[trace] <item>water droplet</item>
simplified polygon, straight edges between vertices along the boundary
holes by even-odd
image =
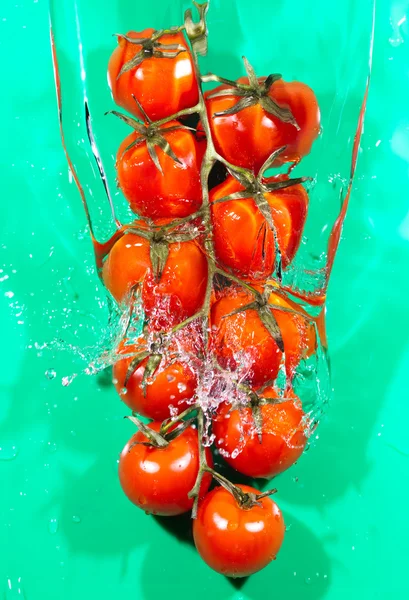
[[[142,495],[138,497],[138,503],[143,506],[147,504],[147,500],[145,496]]]
[[[181,383],[181,382],[177,384],[177,389],[178,387],[179,392],[182,392],[181,393],[187,390],[187,386],[183,383]]]
[[[52,442],[47,442],[47,448],[48,452],[53,453],[57,451],[57,447],[56,443]]]
[[[58,529],[58,519],[54,518],[51,518],[48,526],[49,532],[49,533],[53,535],[57,533]]]
[[[55,370],[53,369],[49,369],[45,371],[45,375],[47,379],[51,380],[55,378],[57,374]]]
[[[3,461],[10,461],[14,460],[17,456],[19,451],[18,447],[13,444],[9,444],[11,445],[2,445],[0,448],[0,460]]]
[[[310,577],[306,577],[305,579],[305,583],[308,584],[312,583],[311,582],[311,578]]]
[[[5,595],[5,600],[25,600],[26,597],[22,588],[22,584],[21,577],[18,577],[16,581],[11,579],[7,579],[7,585]]]
[[[79,516],[75,515],[72,516],[72,521],[77,524],[81,522],[81,518]]]
[[[62,385],[65,387],[69,386],[75,378],[76,378],[77,374],[75,374],[68,376],[64,376],[61,381]]]
[[[238,523],[236,522],[229,521],[227,527],[228,530],[231,531],[235,531],[238,527]]]

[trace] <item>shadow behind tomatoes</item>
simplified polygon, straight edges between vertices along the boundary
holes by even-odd
[[[139,432],[134,435],[125,446],[120,456],[119,465],[119,479],[124,492],[131,501],[140,508],[149,513],[165,516],[175,516],[191,510],[194,502],[188,496],[195,483],[199,468],[198,434],[196,429],[191,426],[173,440],[164,449],[142,444],[148,441],[145,435]],[[210,485],[212,476],[208,473],[204,474],[200,491],[200,497],[204,496]],[[206,447],[206,457],[208,464],[212,467],[212,459],[210,451]],[[160,423],[154,422],[148,426],[156,431],[160,430]]]

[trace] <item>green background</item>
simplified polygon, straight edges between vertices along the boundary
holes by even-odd
[[[107,598],[152,600],[167,592],[169,598],[273,599],[408,598],[409,589],[407,577],[409,529],[407,511],[409,439],[408,432],[409,313],[407,308],[409,243],[408,172],[409,155],[408,78],[408,1],[377,2],[372,78],[364,132],[351,203],[328,295],[328,331],[334,394],[311,448],[294,468],[277,480],[279,502],[289,531],[277,561],[262,572],[236,585],[209,570],[198,558],[186,535],[187,522],[182,519],[175,530],[137,511],[122,495],[116,476],[117,455],[133,429],[122,417],[125,411],[102,375],[77,377],[69,387],[61,385],[62,378],[84,369],[97,344],[103,346],[107,336],[107,304],[96,276],[81,202],[69,175],[59,136],[49,38],[48,3],[44,0],[2,0],[0,11],[0,47],[2,71],[0,164],[2,176],[0,260],[0,318],[2,374],[0,386],[0,598],[37,600]],[[336,186],[346,180],[358,110],[366,78],[372,11],[370,2],[286,2],[213,0],[209,20],[211,52],[204,67],[232,76],[241,75],[240,56],[245,53],[261,74],[269,70],[270,56],[288,78],[299,77],[315,87],[323,110],[324,135],[302,167],[319,178],[312,203],[311,236],[330,222],[339,206]],[[117,30],[178,23],[186,3],[164,0],[144,6],[138,2],[67,1],[54,2],[54,19],[62,73],[67,142],[89,197],[93,195],[95,218],[101,232],[106,232],[107,213],[95,211],[102,204],[100,184],[84,133],[82,97],[84,90],[78,83],[78,23],[83,35],[87,93],[97,139],[109,177],[113,176],[113,154],[125,131],[102,114],[112,106],[103,71],[114,41],[109,35]],[[314,235],[323,251],[325,237]]]

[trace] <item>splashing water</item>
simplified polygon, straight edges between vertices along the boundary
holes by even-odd
[[[292,376],[292,385],[297,396],[301,398],[305,417],[304,421],[306,432],[312,431],[318,422],[331,394],[325,325],[325,304],[326,292],[351,193],[364,117],[368,90],[371,65],[371,53],[370,49],[369,73],[359,114],[358,125],[355,133],[349,177],[337,172],[326,178],[325,184],[340,187],[341,209],[333,224],[326,222],[321,228],[321,232],[329,232],[326,241],[327,249],[318,253],[314,251],[316,244],[311,244],[311,251],[306,261],[310,239],[304,236],[299,252],[300,258],[283,272],[282,289],[304,314],[303,319],[314,326],[317,342],[315,351],[309,356],[301,360]],[[64,134],[66,126],[63,114],[63,87],[67,82],[61,76],[58,60],[58,46],[63,40],[56,41],[54,21],[59,19],[52,10],[51,37],[60,123],[61,136],[71,174],[79,190],[86,214],[90,236],[94,246],[97,268],[100,272],[105,257],[124,233],[124,227],[118,217],[100,151],[97,144],[98,137],[94,133],[88,93],[87,73],[82,52],[83,45],[78,19],[76,32],[80,50],[79,63],[81,67],[80,86],[85,108],[85,122],[89,145],[96,163],[108,205],[113,229],[109,230],[108,220],[102,225],[95,226],[91,214],[96,211],[90,207],[90,199],[80,180],[75,164],[67,147]],[[62,384],[67,387],[79,374],[95,375],[114,365],[118,359],[117,348],[120,341],[124,339],[131,345],[142,335],[144,324],[144,316],[140,299],[136,297],[137,303],[125,303],[119,307],[111,301],[108,326],[98,344],[85,350],[59,340],[47,345],[50,349],[74,353],[81,361],[84,367],[78,373],[66,375],[62,378]],[[234,371],[223,370],[218,364],[216,369],[214,357],[208,356],[197,365],[197,356],[186,351],[183,344],[177,342],[180,361],[189,365],[195,372],[198,382],[195,401],[200,405],[205,414],[204,444],[211,445],[213,441],[210,425],[212,416],[222,402],[235,402],[244,405],[249,398],[239,389],[251,367],[241,355],[234,357],[240,367]],[[275,385],[284,400],[288,385],[287,358],[284,352]],[[322,191],[323,181],[316,175],[309,187],[312,205]],[[149,332],[147,340],[148,347],[156,341],[155,333]],[[156,373],[162,372],[167,362],[162,358]],[[177,410],[170,397],[171,414],[176,414]],[[51,368],[46,375],[50,379],[56,376]],[[98,228],[100,235],[98,240],[95,234]],[[312,267],[307,269],[302,261]],[[372,50],[373,31],[370,45]],[[205,344],[203,338],[198,344]],[[238,447],[233,453],[241,451]]]

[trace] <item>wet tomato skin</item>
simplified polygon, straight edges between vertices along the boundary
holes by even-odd
[[[103,279],[106,286],[118,303],[126,301],[133,287],[140,285],[144,310],[151,323],[151,328],[157,330],[168,328],[196,313],[201,308],[204,298],[207,281],[207,260],[198,243],[191,241],[171,243],[169,247],[169,254],[161,277],[157,281],[153,275],[150,254],[150,242],[137,234],[130,233],[125,235],[116,242],[110,252],[103,266]]]
[[[224,403],[220,406],[213,422],[213,431],[217,447],[222,450],[222,454],[227,463],[241,473],[251,477],[271,478],[286,470],[299,459],[305,448],[307,441],[305,431],[307,424],[304,419],[305,416],[298,398],[292,392],[284,394],[290,400],[277,404],[266,404],[260,407],[262,419],[262,438],[261,444],[255,430],[251,408],[243,408],[231,410],[231,405]],[[267,398],[277,398],[278,394],[274,388],[269,388],[261,394]]]
[[[193,487],[198,473],[199,467],[198,437],[197,430],[190,426],[164,448],[156,448],[152,446],[147,446],[136,442],[148,442],[146,436],[139,432],[132,437],[121,452],[119,463],[119,480],[125,494],[134,504],[146,512],[163,516],[175,516],[191,510],[193,502],[187,495]],[[200,494],[201,498],[205,494],[211,484],[211,476],[207,472],[203,478]],[[160,422],[149,423],[150,428],[159,431],[160,427]],[[206,448],[206,456],[209,465],[213,465],[210,451]]]
[[[171,34],[166,34],[160,37],[158,41],[162,44],[179,44],[186,49],[174,58],[146,57],[139,65],[118,77],[120,71],[126,62],[132,59],[141,49],[141,45],[132,43],[119,36],[118,45],[111,56],[108,67],[108,77],[114,100],[118,105],[139,118],[143,118],[132,96],[136,97],[141,104],[150,119],[154,121],[170,116],[183,109],[194,106],[198,101],[198,88],[194,72],[194,67],[191,55],[183,33]],[[149,28],[139,32],[129,31],[127,36],[133,38],[148,38],[154,33],[154,29]]]
[[[261,386],[268,380],[276,378],[279,368],[282,354],[273,338],[263,324],[256,310],[250,309],[234,315],[229,315],[235,310],[252,302],[254,297],[248,292],[235,288],[230,288],[223,296],[214,302],[211,312],[212,334],[212,347],[221,366],[237,373],[241,379],[255,386]]]
[[[297,162],[310,152],[312,145],[320,131],[320,112],[314,92],[306,85],[300,82],[286,82],[282,79],[275,82],[270,89],[269,95],[273,101],[291,110],[299,127],[284,122],[267,112],[258,104],[251,106],[231,115],[213,116],[232,107],[240,100],[236,95],[210,98],[210,94],[228,87],[223,85],[210,92],[205,93],[207,111],[212,134],[216,150],[227,160],[235,165],[253,170],[257,173],[271,153],[285,145],[287,149],[275,160],[275,166],[288,162]],[[248,84],[248,78],[242,77],[237,82]],[[259,78],[260,83],[266,78]]]
[[[291,300],[273,291],[269,297],[269,304],[279,308],[271,308],[280,329],[283,340],[285,352],[285,361],[287,377],[291,380],[294,376],[298,365],[302,359],[307,358],[315,352],[317,340],[314,326],[309,315],[301,307]],[[290,313],[280,309],[280,308],[294,310],[301,314]]]
[[[200,176],[201,163],[206,146],[205,142],[199,141],[189,130],[179,130],[168,132],[162,127],[164,140],[168,141],[179,162],[177,162],[158,147],[156,149],[162,172],[158,169],[149,154],[146,142],[142,141],[128,150],[128,146],[141,136],[135,132],[127,136],[119,147],[116,160],[118,184],[133,211],[139,215],[154,220],[162,218],[183,218],[195,212],[200,208],[202,201],[202,192]],[[181,125],[175,121],[167,122],[166,127]]]
[[[125,380],[129,366],[136,354],[145,351],[147,347],[145,339],[140,337],[134,344],[128,345],[121,343],[118,349],[118,355],[129,355],[128,357],[117,360],[113,368],[113,378],[116,389],[122,401],[132,410],[150,419],[162,421],[170,417],[170,405],[177,414],[186,409],[195,392],[197,381],[194,371],[190,366],[186,355],[185,360],[179,359],[177,355],[172,353],[160,365],[157,372],[147,380],[146,393],[143,392],[142,382],[148,358],[142,361],[133,372],[125,387]]]
[[[238,276],[251,281],[262,281],[272,275],[275,266],[276,252],[274,234],[252,198],[219,202],[217,200],[243,190],[241,184],[230,175],[225,181],[213,189],[210,194],[214,242],[216,256],[221,265],[229,269]],[[306,218],[308,205],[308,194],[302,185],[297,185],[264,194],[270,207],[272,218],[277,234],[277,239],[281,254],[282,265],[285,269],[292,261],[299,247]],[[265,184],[288,179],[282,175],[277,177],[264,179]]]
[[[275,502],[268,497],[260,499],[260,505],[246,510],[240,507],[230,492],[221,487],[217,487],[206,495],[199,505],[197,518],[193,521],[193,530],[195,545],[202,559],[214,570],[228,577],[246,577],[266,567],[276,556],[282,544],[285,531],[284,521],[280,510]],[[245,492],[260,493],[254,488],[244,485],[239,486]]]

